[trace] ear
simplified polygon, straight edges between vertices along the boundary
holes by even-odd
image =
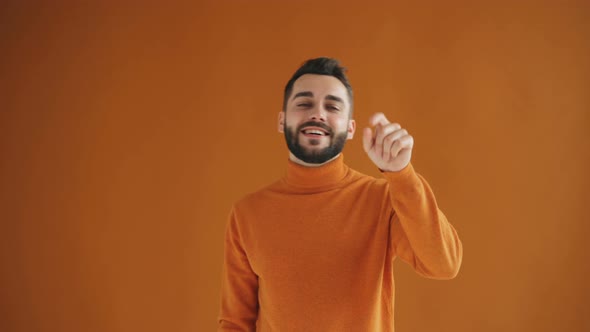
[[[278,132],[280,133],[284,133],[284,124],[285,118],[284,120],[285,114],[285,112],[284,111],[280,111],[278,115]]]
[[[347,134],[347,139],[349,139],[349,140],[353,138],[356,128],[356,124],[355,120],[349,120],[348,123],[348,127],[347,131],[348,135]]]

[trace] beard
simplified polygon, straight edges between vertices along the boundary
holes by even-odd
[[[312,164],[321,164],[337,156],[343,149],[347,139],[348,134],[346,131],[339,133],[335,133],[326,124],[310,121],[299,125],[296,130],[292,130],[292,128],[287,126],[285,121],[284,128],[284,132],[285,138],[288,148],[293,155],[304,162]],[[327,131],[330,138],[329,146],[322,149],[310,149],[302,146],[299,141],[299,134],[303,128],[309,126],[313,126],[321,128]],[[310,145],[318,145],[320,140],[311,139],[309,140]]]

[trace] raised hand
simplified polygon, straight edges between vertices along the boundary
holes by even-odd
[[[376,166],[383,171],[390,172],[396,172],[401,170],[409,164],[411,157],[414,140],[410,134],[397,123],[390,123],[383,113],[375,113],[369,120],[370,125],[374,127],[374,131],[370,128],[365,128],[363,132],[363,146],[365,151]]]

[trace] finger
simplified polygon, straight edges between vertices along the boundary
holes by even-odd
[[[363,147],[365,151],[365,152],[369,153],[374,144],[373,133],[371,129],[369,128],[364,128],[363,133]]]
[[[381,127],[381,130],[377,133],[375,138],[376,142],[379,142],[385,145],[387,144],[384,141],[387,136],[389,136],[394,133],[405,129],[401,129],[401,126],[397,123],[391,123],[385,126],[377,125]],[[397,135],[392,141],[402,136],[398,133]]]
[[[408,134],[407,130],[397,125],[398,126],[392,126],[393,130],[388,133],[384,138],[383,136],[383,145],[384,149],[390,149],[392,144],[397,140],[402,137]]]
[[[402,150],[408,149],[412,149],[414,142],[414,138],[410,135],[405,135],[396,140],[392,146],[391,147],[390,152],[390,156],[393,158],[397,157]]]
[[[374,114],[370,117],[369,122],[371,126],[376,126],[377,124],[386,125],[390,123],[384,114],[380,112]]]
[[[383,150],[383,143],[382,139],[380,140],[377,138],[380,136],[383,129],[381,124],[378,123],[375,127],[375,131],[373,144],[373,148],[372,149],[375,156],[379,158],[382,158]]]
[[[398,123],[392,123],[394,124],[389,124],[385,126],[382,126],[380,131],[376,135],[375,141],[382,145],[382,157],[384,160],[388,160],[386,155],[389,154],[389,150],[393,141],[402,135],[398,135],[391,138],[387,138],[397,131],[399,131],[401,127]]]

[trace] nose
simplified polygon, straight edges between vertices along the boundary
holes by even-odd
[[[318,105],[310,109],[309,118],[311,120],[319,121],[322,122],[326,122],[326,114],[324,109],[322,105]]]

